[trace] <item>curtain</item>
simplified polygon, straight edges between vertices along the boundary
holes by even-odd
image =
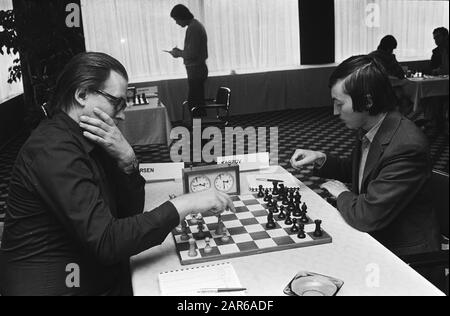
[[[336,30],[336,62],[340,62],[353,55],[369,53],[377,48],[380,41],[384,36],[389,34],[394,36],[398,42],[398,49],[394,52],[399,60],[413,60],[430,59],[432,50],[435,46],[432,33],[435,28],[443,26],[449,28],[449,1],[419,0],[335,0]]]
[[[169,50],[176,46],[182,48],[184,44],[185,29],[180,28],[170,17],[170,10],[178,3],[185,4],[199,21],[203,23],[208,34],[208,44],[209,54],[208,65],[211,73],[229,73],[233,70],[239,72],[250,70],[254,71],[296,66],[300,65],[300,53],[298,11],[298,0],[134,0],[81,0],[86,47],[90,51],[100,51],[110,54],[122,62],[128,70],[131,82],[139,82],[187,76],[181,59],[174,59],[162,50]]]
[[[23,93],[23,86],[21,81],[10,84],[8,83],[9,73],[9,69],[13,64],[13,59],[19,58],[18,54],[16,55],[6,55],[6,49],[3,49],[4,55],[0,54],[0,104],[9,99],[19,94]],[[10,10],[13,8],[12,4],[12,0],[0,0],[0,10]]]

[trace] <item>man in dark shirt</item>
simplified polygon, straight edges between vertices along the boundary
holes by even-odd
[[[162,243],[172,229],[180,223],[180,219],[193,212],[210,212],[219,214],[224,209],[234,209],[229,196],[211,191],[198,194],[181,196],[165,203],[151,212],[143,213],[145,182],[139,173],[135,154],[116,126],[117,121],[124,119],[125,100],[128,81],[126,70],[118,61],[107,55],[99,53],[84,53],[77,56],[66,66],[58,80],[51,111],[53,117],[42,122],[22,148],[19,154],[13,170],[0,255],[0,295],[132,295],[129,258],[149,248]]]
[[[389,76],[391,76],[400,79],[402,79],[406,76],[401,66],[397,60],[395,54],[393,53],[397,46],[397,40],[391,35],[387,35],[381,40],[377,50],[369,54],[370,56],[375,58],[382,64]]]
[[[204,86],[208,76],[208,69],[206,63],[208,57],[207,40],[207,34],[205,28],[199,21],[195,19],[193,15],[188,8],[180,4],[174,7],[171,12],[171,16],[179,26],[187,28],[184,45],[184,49],[175,48],[170,52],[174,58],[183,58],[187,72],[189,89],[188,102],[191,109],[205,104],[205,90]],[[193,114],[196,116],[205,116],[204,110]]]
[[[391,85],[383,67],[374,59],[368,56],[355,56],[345,61],[335,70],[330,79],[331,92],[336,113],[348,128],[358,130],[359,134],[351,158],[344,159],[321,152],[301,149],[297,150],[290,161],[295,169],[301,169],[310,164],[314,165],[316,174],[324,178],[338,180],[325,183],[323,187],[337,199],[337,209],[348,224],[361,231],[369,233],[381,243],[397,255],[405,255],[437,251],[440,245],[439,227],[436,214],[432,207],[430,190],[431,168],[428,143],[424,134],[410,121],[394,110],[395,100]],[[352,183],[351,191],[342,183]]]
[[[437,75],[449,75],[449,30],[443,27],[439,27],[433,31],[433,36],[437,47],[433,50],[433,54],[431,60],[431,64],[432,74]]]

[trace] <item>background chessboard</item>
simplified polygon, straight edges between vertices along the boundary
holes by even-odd
[[[219,219],[215,216],[204,217],[205,227],[204,232],[206,236],[210,238],[210,245],[213,250],[209,253],[205,253],[205,249],[206,243],[204,238],[196,240],[197,257],[188,257],[190,245],[188,241],[181,240],[181,233],[175,229],[172,233],[175,241],[177,251],[182,265],[201,263],[257,254],[318,245],[332,242],[331,236],[322,229],[324,235],[318,238],[313,236],[316,226],[314,223],[315,218],[308,217],[309,221],[305,226],[306,239],[298,239],[297,234],[290,231],[291,225],[286,225],[283,220],[278,220],[278,214],[274,214],[274,219],[276,223],[276,229],[266,229],[268,211],[268,207],[262,198],[258,198],[256,193],[252,195],[244,195],[232,197],[236,212],[235,214],[228,211],[222,214],[222,219],[224,224],[228,231],[230,239],[226,244],[222,240],[222,235],[216,235],[215,232],[217,225]],[[191,224],[192,216],[185,218],[188,222],[188,235],[195,239],[198,232],[197,224]],[[308,201],[304,201],[308,205]]]

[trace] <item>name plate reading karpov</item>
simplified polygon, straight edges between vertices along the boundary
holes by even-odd
[[[217,157],[217,164],[234,164],[239,165],[241,171],[250,171],[255,170],[266,169],[270,167],[269,153],[265,152],[266,153],[259,153],[253,154],[241,155],[222,157]]]

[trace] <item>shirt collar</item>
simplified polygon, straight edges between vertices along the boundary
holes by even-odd
[[[61,122],[67,127],[69,132],[74,138],[78,140],[86,151],[86,152],[90,153],[91,152],[95,149],[95,145],[90,141],[83,136],[83,131],[79,125],[70,116],[64,112],[60,112],[54,115],[52,119],[56,121]]]
[[[371,144],[376,135],[385,119],[387,115],[387,113],[384,113],[377,123],[373,126],[371,130],[366,133],[363,137],[363,139],[367,139]]]

